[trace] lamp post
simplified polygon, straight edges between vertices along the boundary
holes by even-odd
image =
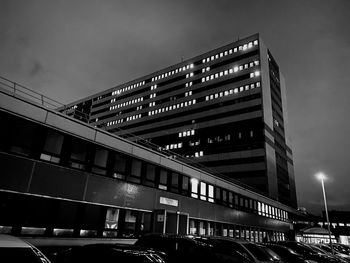
[[[332,254],[334,254],[332,242],[331,236],[330,225],[329,219],[327,206],[326,195],[324,184],[324,179],[325,181],[326,177],[323,173],[319,172],[321,173],[316,174],[316,176],[321,182],[323,194],[324,203],[326,216],[329,237],[331,250]]]

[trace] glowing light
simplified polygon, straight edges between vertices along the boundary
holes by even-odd
[[[254,74],[256,77],[259,76],[260,76],[260,72],[259,71],[255,71]]]
[[[320,172],[319,172],[315,175],[318,180],[323,181],[327,179],[327,178],[324,173]]]

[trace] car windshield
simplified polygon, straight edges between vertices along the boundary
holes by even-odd
[[[267,253],[261,248],[254,244],[247,243],[242,245],[247,248],[254,256],[254,257],[260,261],[273,261],[274,259]]]
[[[49,263],[46,259],[37,254],[31,247],[18,248],[14,247],[4,247],[0,248],[0,262],[5,263],[16,262],[37,263]]]

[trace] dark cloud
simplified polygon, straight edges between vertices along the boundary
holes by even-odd
[[[38,74],[44,71],[44,69],[42,65],[39,61],[35,60],[32,64],[30,70],[29,68],[29,73],[30,77],[34,77]]]
[[[331,1],[327,0],[260,1],[254,0],[239,1],[233,0],[184,0],[112,1],[78,0],[74,1],[54,0],[11,1],[1,0],[0,5],[0,74],[26,85],[49,96],[66,103],[103,90],[178,62],[183,58],[188,58],[254,33],[259,32],[279,64],[286,79],[288,100],[290,134],[293,140],[296,180],[300,205],[318,214],[323,208],[321,188],[313,175],[320,170],[325,171],[333,181],[326,184],[331,206],[350,210],[350,197],[347,190],[350,179],[348,175],[350,124],[347,120],[350,109],[350,36],[348,32],[350,12],[350,2],[346,0]]]

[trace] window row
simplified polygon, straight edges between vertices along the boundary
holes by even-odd
[[[192,99],[194,100],[191,100],[183,102],[168,106],[151,111],[148,112],[148,116],[150,116],[165,112],[181,108],[189,106],[196,104],[196,99]]]
[[[204,220],[195,219],[189,218],[189,234],[192,235],[217,236],[230,237],[232,238],[245,239],[252,242],[280,241],[286,240],[285,233],[277,231],[267,231],[263,229],[249,226],[238,225],[230,224],[215,222]],[[237,251],[244,254],[245,253],[244,249],[240,250],[240,247],[236,247]]]
[[[189,130],[187,130],[185,131],[179,132],[178,136],[179,138],[184,137],[191,136],[195,135],[195,130],[193,129]]]
[[[288,220],[288,213],[285,211],[280,209],[261,202],[258,202],[258,214],[264,216],[277,219],[284,220]]]
[[[112,110],[127,106],[137,103],[141,102],[143,101],[143,97],[139,97],[139,98],[128,101],[118,104],[114,105],[115,106],[110,106],[110,108],[108,109]],[[114,103],[116,100],[116,98],[115,98],[111,100],[111,103]]]
[[[261,86],[260,82],[256,82],[249,85],[246,85],[224,91],[209,95],[206,96],[205,99],[207,101],[219,98],[230,95],[237,94],[237,93],[245,91],[256,88]]]
[[[152,213],[148,212],[110,207],[91,204],[87,204],[69,201],[37,197],[6,193],[0,193],[1,199],[0,203],[2,210],[5,214],[0,218],[0,234],[9,234],[25,236],[43,236],[66,237],[102,237],[125,238],[136,238],[146,233],[152,232]]]
[[[205,82],[216,79],[221,77],[226,76],[230,74],[236,73],[245,69],[259,65],[259,61],[257,59],[256,61],[248,63],[238,66],[234,66],[233,68],[227,69],[223,71],[218,72],[214,74],[212,74],[202,78],[201,81],[202,83]],[[259,74],[259,71],[256,71],[252,74]],[[254,75],[257,76],[259,75]]]
[[[219,53],[206,58],[202,59],[202,63],[204,63],[215,60],[220,58],[231,54],[236,53],[239,51],[244,51],[258,45],[258,40],[255,40],[251,42],[246,43],[248,44],[241,45],[236,47]]]
[[[186,73],[186,78],[189,78],[194,76],[194,73],[192,72],[187,74]]]
[[[141,114],[137,114],[135,115],[129,116],[126,118],[126,122],[129,121],[135,120],[140,118],[143,116]]]
[[[116,95],[120,95],[123,92],[131,90],[135,88],[140,87],[144,85],[145,85],[145,81],[141,81],[141,82],[136,83],[125,87],[114,91],[112,92],[112,96]]]
[[[180,67],[174,70],[164,73],[152,78],[152,82],[155,81],[168,77],[186,70],[191,69],[194,67],[194,64],[192,63],[185,66],[181,67]]]
[[[193,82],[187,82],[185,85],[185,87],[191,87],[193,84]]]
[[[208,72],[210,69],[210,67],[207,67],[202,69],[202,73]]]
[[[166,146],[164,148],[167,150],[177,149],[180,148],[178,149],[182,148],[183,144],[184,143],[175,143],[173,144],[164,145]]]
[[[124,122],[124,119],[119,119],[117,120],[112,121],[108,122],[107,122],[106,126],[108,127],[109,126],[122,123]]]

